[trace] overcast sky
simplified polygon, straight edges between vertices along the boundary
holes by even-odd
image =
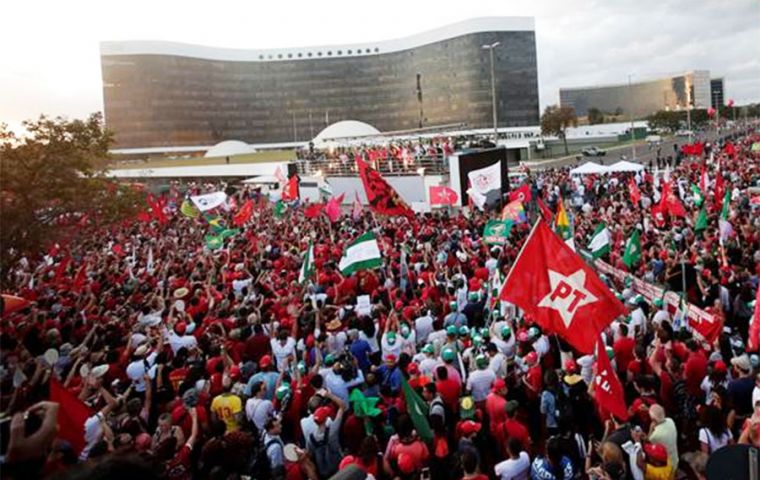
[[[541,107],[558,102],[558,87],[627,82],[628,73],[638,80],[694,69],[709,69],[712,76],[725,76],[726,98],[733,98],[738,104],[760,101],[760,0],[459,0],[377,0],[373,2],[329,0],[273,1],[240,0],[182,1],[157,0],[101,1],[69,0],[8,0],[3,2],[0,35],[0,120],[16,129],[22,120],[36,117],[41,113],[79,117],[102,109],[99,40],[166,40],[235,48],[270,48],[340,44],[383,40],[407,35],[480,16],[535,16]]]

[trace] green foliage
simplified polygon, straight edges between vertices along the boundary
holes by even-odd
[[[599,109],[595,107],[592,107],[588,109],[587,115],[589,124],[592,125],[604,123],[605,119],[604,113]]]
[[[554,105],[547,106],[541,118],[541,126],[542,134],[547,135],[555,135],[563,140],[566,155],[569,154],[567,145],[566,134],[566,128],[577,126],[578,122],[577,116],[574,109],[568,106],[561,106]]]
[[[21,256],[37,256],[45,248],[59,240],[83,229],[104,227],[135,214],[137,210],[144,207],[142,196],[127,185],[118,185],[103,175],[109,158],[108,149],[112,141],[112,134],[104,128],[102,115],[97,113],[84,120],[72,120],[41,116],[38,120],[23,122],[28,134],[18,137],[4,125],[0,126],[0,235],[2,254],[0,261],[0,277],[5,280],[10,269]]]

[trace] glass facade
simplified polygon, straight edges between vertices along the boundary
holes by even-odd
[[[711,104],[712,108],[718,109],[722,108],[725,104],[724,89],[724,78],[716,78],[710,80],[710,92]]]
[[[539,124],[539,110],[535,35],[533,31],[484,31],[454,37],[406,49],[384,53],[382,47],[355,50],[349,47],[306,49],[271,54],[257,53],[255,61],[236,61],[150,53],[101,54],[106,125],[115,132],[116,149],[214,144],[223,140],[234,139],[252,143],[272,143],[310,140],[327,125],[342,120],[356,120],[368,123],[383,131],[414,129],[420,125],[420,109],[423,113],[423,126],[464,123],[470,128],[484,128],[493,126],[489,52],[482,45],[501,42],[494,52],[498,126],[507,127]]]
[[[636,118],[641,118],[660,110],[674,110],[686,107],[689,103],[698,108],[705,108],[710,105],[709,86],[709,71],[695,71],[671,77],[627,84],[593,87],[567,88],[560,89],[560,103],[575,108],[577,116],[585,116],[590,108],[596,108],[606,113],[631,114]]]

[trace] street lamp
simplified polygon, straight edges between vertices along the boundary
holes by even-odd
[[[501,44],[498,41],[488,45],[483,45],[482,48],[489,51],[490,55],[491,78],[492,100],[493,125],[494,129],[494,144],[496,145],[498,137],[497,122],[496,94],[495,86],[494,63],[494,49]]]
[[[634,101],[632,91],[632,84],[631,79],[634,74],[628,74],[628,82],[629,108],[629,114],[631,126],[632,153],[632,158],[634,162],[636,159],[635,138],[635,134],[633,118],[633,113]]]

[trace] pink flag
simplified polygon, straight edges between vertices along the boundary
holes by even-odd
[[[362,205],[360,201],[359,202],[358,192],[355,192],[355,199],[353,204],[352,215],[353,220],[357,220],[361,217],[362,213]]]
[[[345,196],[345,192],[338,197],[332,197],[327,203],[325,208],[325,212],[332,223],[338,221],[341,215],[341,208],[340,208]]]

